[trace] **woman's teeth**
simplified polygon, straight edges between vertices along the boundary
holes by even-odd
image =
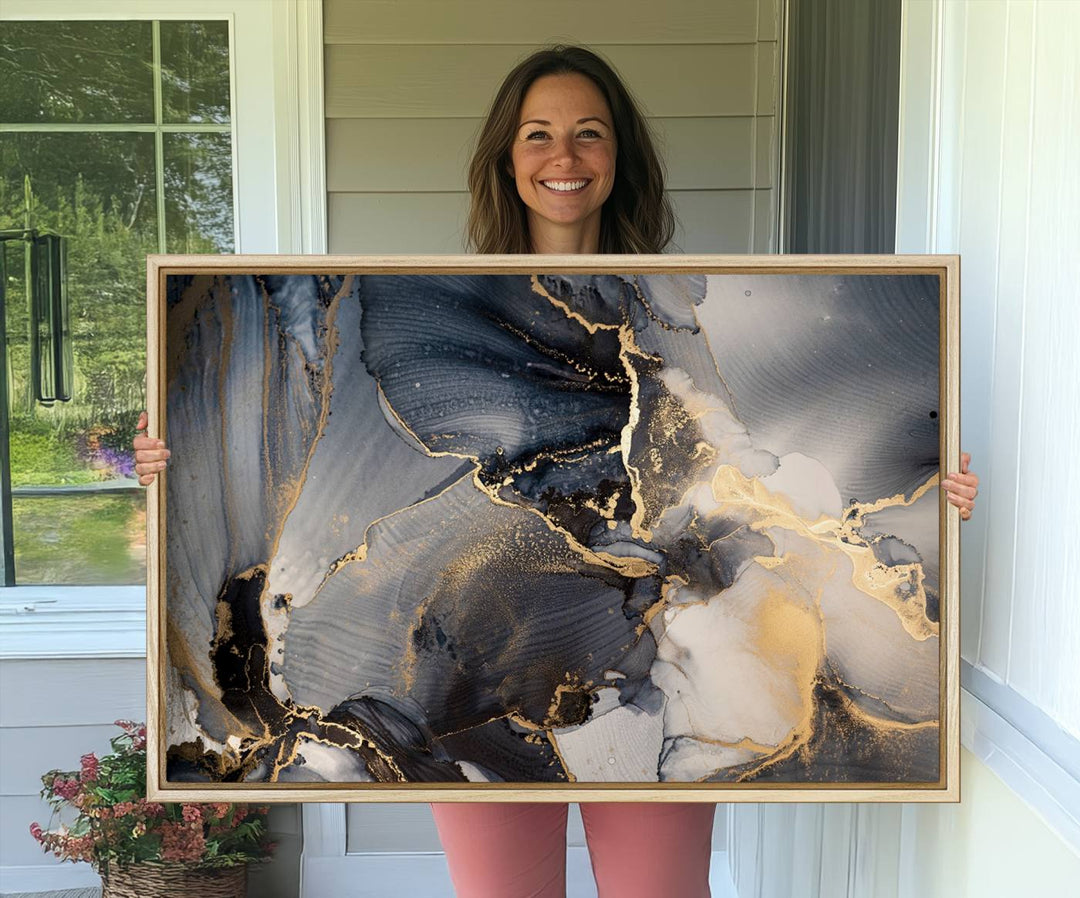
[[[542,181],[541,183],[550,189],[562,192],[572,191],[583,188],[588,182],[587,178],[586,180],[563,181]]]

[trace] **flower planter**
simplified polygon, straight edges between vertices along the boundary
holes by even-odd
[[[177,863],[138,863],[124,868],[114,867],[106,874],[102,874],[102,898],[202,898],[246,898],[247,866],[243,865],[214,869],[201,868]]]
[[[102,876],[104,898],[244,898],[248,865],[270,859],[274,847],[268,836],[267,806],[254,808],[227,802],[189,803],[163,803],[146,800],[146,726],[127,720],[118,720],[122,734],[111,739],[112,753],[99,757],[93,753],[82,755],[80,771],[52,770],[42,776],[42,796],[53,809],[52,824],[60,813],[75,819],[49,830],[34,821],[29,832],[44,850],[66,861],[90,863]]]

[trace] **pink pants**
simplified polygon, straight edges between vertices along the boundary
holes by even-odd
[[[431,805],[458,898],[565,898],[567,805],[555,803],[440,803]],[[599,898],[709,898],[708,876],[715,805],[710,803],[581,803],[581,811]]]

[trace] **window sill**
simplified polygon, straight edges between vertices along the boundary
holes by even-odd
[[[144,585],[132,586],[18,586],[0,590],[0,659],[47,659],[93,657],[101,658],[144,657],[146,653],[146,593]]]

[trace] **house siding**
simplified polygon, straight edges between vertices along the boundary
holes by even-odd
[[[776,170],[779,93],[779,0],[747,0],[722,4],[680,0],[663,8],[643,2],[548,3],[538,34],[535,6],[488,0],[455,5],[426,0],[327,0],[324,7],[328,216],[329,250],[344,253],[462,253],[468,201],[464,178],[472,146],[496,87],[510,67],[537,47],[558,42],[590,44],[614,64],[646,110],[668,167],[668,187],[679,221],[674,247],[681,252],[768,252],[776,250]],[[548,22],[574,22],[573,30],[547,33]]]

